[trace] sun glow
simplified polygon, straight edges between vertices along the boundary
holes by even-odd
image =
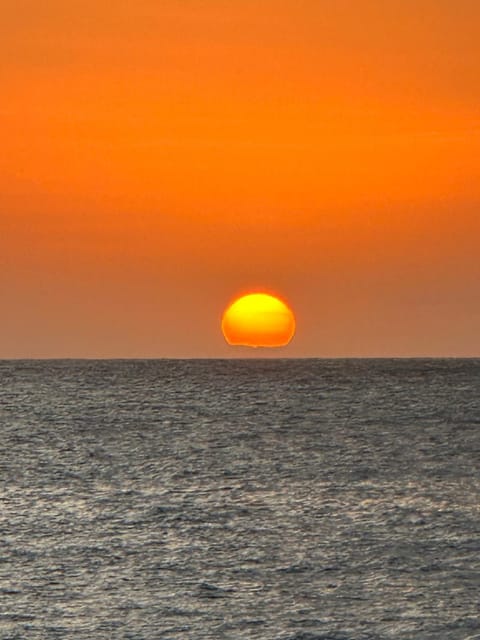
[[[275,296],[264,293],[253,293],[238,298],[225,310],[222,320],[222,332],[228,344],[255,347],[279,347],[286,346],[291,340],[295,332],[295,316],[287,304]]]

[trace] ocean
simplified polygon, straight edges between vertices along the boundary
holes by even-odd
[[[369,640],[480,640],[480,359],[396,360],[248,359],[224,360],[0,361],[0,639],[150,639]]]

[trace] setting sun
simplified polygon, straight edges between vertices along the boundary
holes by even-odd
[[[295,320],[293,312],[283,301],[272,295],[264,293],[253,293],[238,298],[225,310],[222,320],[222,331],[226,341],[231,345],[237,345],[255,347],[277,347],[286,346],[292,338],[295,332]]]

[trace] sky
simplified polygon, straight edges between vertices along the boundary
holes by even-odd
[[[0,135],[0,358],[244,357],[249,356],[314,357],[480,356],[480,2],[474,0],[125,0],[2,0],[0,31]],[[221,313],[237,294],[263,290],[281,295],[296,313],[297,334],[289,346],[281,349],[255,350],[227,345],[220,331]]]

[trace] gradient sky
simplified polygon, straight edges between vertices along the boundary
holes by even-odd
[[[0,357],[224,357],[266,354],[227,346],[220,332],[221,314],[234,295],[260,289],[279,293],[291,303],[297,318],[297,336],[287,348],[267,353],[277,356],[480,356],[480,4],[477,0],[119,0],[113,3],[91,0],[2,0],[0,29],[1,135],[0,174]]]

